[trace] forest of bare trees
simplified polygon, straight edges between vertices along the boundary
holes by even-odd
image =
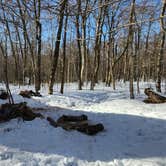
[[[36,92],[40,92],[41,84],[47,82],[49,89],[48,93],[52,95],[54,83],[61,83],[61,87],[60,92],[63,93],[64,83],[74,82],[78,82],[78,89],[81,90],[83,85],[90,83],[90,89],[94,90],[97,83],[103,81],[106,86],[110,86],[116,89],[116,81],[129,82],[130,99],[134,99],[134,88],[133,83],[137,82],[137,88],[136,90],[139,94],[139,85],[140,81],[152,81],[156,82],[156,90],[161,93],[161,83],[166,81],[166,57],[165,48],[166,20],[166,0],[110,0],[24,0],[0,0],[0,58],[1,62],[0,69],[0,82],[5,83],[10,94],[8,84],[12,83],[17,85],[34,84]]]

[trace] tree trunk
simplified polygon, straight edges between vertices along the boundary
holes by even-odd
[[[4,80],[6,88],[7,94],[8,92],[9,100],[10,105],[11,104],[15,103],[14,102],[9,86],[8,73],[8,57],[7,46],[8,40],[7,42],[7,37],[5,34],[5,49],[4,49],[2,41],[1,40],[0,47],[1,51],[4,58],[4,68],[3,66],[4,74],[4,79],[6,80]]]
[[[98,74],[100,62],[100,51],[101,43],[101,39],[102,33],[101,35],[104,19],[105,18],[101,16],[103,16],[103,7],[100,7],[99,9],[99,13],[97,18],[97,22],[95,35],[96,35],[95,39],[94,54],[94,59],[93,68],[94,68],[92,72],[91,85],[90,90],[94,90],[95,83],[98,82]],[[100,0],[99,5],[103,4],[102,3],[102,1]]]
[[[63,64],[62,73],[61,86],[60,93],[63,94],[64,90],[64,84],[65,76],[66,62],[66,42],[67,30],[68,16],[66,16],[64,28],[64,36],[63,51]]]
[[[63,0],[63,1],[60,5],[60,13],[58,30],[56,39],[54,53],[52,61],[51,72],[49,83],[49,94],[53,94],[53,87],[55,79],[55,74],[58,62],[59,54],[59,50],[61,38],[61,36],[63,24],[64,13],[67,2],[67,0]]]
[[[132,45],[133,37],[133,29],[131,24],[129,27],[129,39],[131,51],[130,59],[129,60],[129,64],[130,68],[129,71],[130,75],[130,79],[129,83],[130,83],[129,87],[130,91],[130,99],[134,99],[134,84],[133,86],[134,78],[134,61],[135,57],[134,59],[133,44]],[[130,14],[130,18],[129,22],[130,24],[134,21],[133,20],[135,9],[135,0],[133,0],[131,4]]]
[[[163,19],[164,19],[163,17],[165,13],[166,7],[166,1],[164,0],[163,1],[163,3],[161,11],[161,18],[160,23],[161,35],[160,50],[160,51],[157,57],[157,77],[156,90],[159,92],[161,92],[161,80],[162,72],[163,58],[164,50],[165,38],[166,28],[164,27],[164,23]]]
[[[36,29],[36,51],[37,57],[35,59],[35,89],[36,93],[38,93],[40,89],[41,85],[41,40],[42,26],[40,22],[40,18],[41,4],[40,0],[34,0],[35,19]]]
[[[80,20],[79,14],[81,10],[81,1],[79,0],[77,1],[78,5],[77,3],[78,6],[77,8],[76,23],[76,33],[77,39],[78,55],[78,59],[77,57],[78,61],[78,74],[77,72],[78,78],[78,89],[81,90],[82,90],[82,81],[83,81],[82,79],[83,75],[83,71],[84,67],[82,62],[83,62],[82,52],[81,49],[82,51],[81,46],[81,42],[82,38],[80,32],[80,27],[79,18]]]

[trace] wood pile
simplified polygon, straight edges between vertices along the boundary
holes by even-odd
[[[155,103],[153,104],[165,103],[166,101],[166,97],[165,97],[158,93],[153,91],[154,90],[150,88],[146,88],[144,91],[144,93],[149,97],[143,101],[146,103]]]
[[[23,90],[25,91],[20,91],[19,95],[21,95],[23,97],[27,98],[31,98],[33,96],[41,97],[43,96],[39,93],[37,93],[31,90]]]
[[[1,89],[0,90],[0,99],[5,100],[9,98],[7,97],[9,97],[7,92],[5,90]]]
[[[34,113],[30,107],[29,108],[25,102],[22,103],[14,104],[5,103],[7,104],[2,104],[0,108],[0,122],[3,122],[8,121],[12,119],[20,117],[24,120],[27,121],[31,121],[38,117],[41,118],[43,118],[42,114],[38,113]]]
[[[99,132],[104,130],[104,128],[103,124],[99,123],[94,125],[88,123],[88,117],[86,115],[74,116],[62,115],[64,116],[62,116],[56,121],[50,117],[47,117],[48,122],[49,120],[50,125],[52,125],[54,127],[61,127],[66,130],[68,131],[71,130],[76,130],[80,132],[84,133],[88,135],[94,135],[98,133]]]
[[[62,127],[64,129],[68,131],[75,130],[83,133],[89,135],[94,135],[98,133],[99,132],[104,130],[104,128],[103,124],[100,123],[96,124],[91,124],[89,123],[87,115],[73,116],[67,115],[63,115],[56,121],[50,117],[47,117],[47,121],[49,121],[50,125],[51,125],[56,128],[58,127]],[[44,119],[44,117],[42,114],[34,112],[35,108],[34,111],[32,108],[28,107],[26,102],[21,102],[23,103],[11,104],[7,103],[0,106],[0,123],[6,122],[12,119],[19,118],[21,118],[26,121],[31,121],[35,119],[36,118],[40,118]]]

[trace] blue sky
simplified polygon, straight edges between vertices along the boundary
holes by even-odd
[[[54,39],[56,36],[56,32],[58,25],[56,21],[56,19],[54,19],[52,25],[51,25],[49,20],[44,20],[43,23],[43,29],[42,34],[43,32],[42,38],[43,40],[47,40],[53,37]],[[158,9],[158,12],[154,13],[157,15],[154,17],[159,17],[159,13],[161,5],[161,1],[159,0],[149,0],[147,5],[156,6],[156,9]],[[72,39],[76,38],[76,36],[74,24],[69,21],[68,29],[67,33],[69,39],[71,35],[74,38]],[[95,22],[93,17],[91,16],[90,15],[88,22],[90,22],[92,27],[93,28],[87,29],[87,33],[89,31],[90,34],[93,39],[95,36],[94,27],[95,29]],[[157,20],[156,22],[153,23],[152,28],[152,32],[154,32],[158,33],[160,30],[159,24]],[[144,0],[136,0],[136,5],[141,6],[144,2]],[[142,32],[146,35],[147,30],[147,26],[144,26],[143,30],[142,28]],[[106,28],[103,28],[103,32],[106,33],[107,33],[108,29],[107,31]],[[146,19],[150,18],[149,17],[147,14],[147,18],[143,18]],[[137,18],[138,19],[137,21],[141,20],[139,19],[141,18]],[[125,22],[124,23],[120,23],[120,25],[124,24]],[[128,19],[125,21],[128,22]],[[128,8],[131,6],[127,6]],[[148,13],[148,8],[147,11]],[[124,7],[125,9],[125,6]]]

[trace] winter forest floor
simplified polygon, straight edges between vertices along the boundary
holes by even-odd
[[[154,87],[154,83],[141,83],[140,94],[136,94],[136,100],[129,100],[128,84],[118,83],[117,90],[114,90],[101,84],[97,85],[95,91],[90,91],[88,86],[85,86],[82,91],[77,91],[77,85],[73,83],[65,85],[65,92],[62,96],[57,90],[59,89],[59,85],[55,85],[54,95],[48,95],[46,86],[42,87],[41,93],[44,97],[34,97],[31,99],[26,99],[18,95],[19,91],[25,89],[30,89],[34,90],[34,87],[29,86],[20,87],[11,85],[11,90],[16,103],[26,101],[29,106],[37,108],[44,108],[41,112],[45,117],[50,116],[56,120],[63,114],[72,115],[77,115],[86,114],[92,123],[103,123],[105,130],[94,136],[90,136],[74,131],[66,131],[61,128],[54,128],[44,119],[36,119],[32,121],[24,121],[16,119],[0,124],[0,166],[27,166],[34,166],[38,165],[43,166],[47,165],[50,166],[105,166],[152,166],[166,165],[166,104],[146,104],[141,101],[146,98],[143,92],[145,87]],[[0,100],[0,104],[8,102]]]

